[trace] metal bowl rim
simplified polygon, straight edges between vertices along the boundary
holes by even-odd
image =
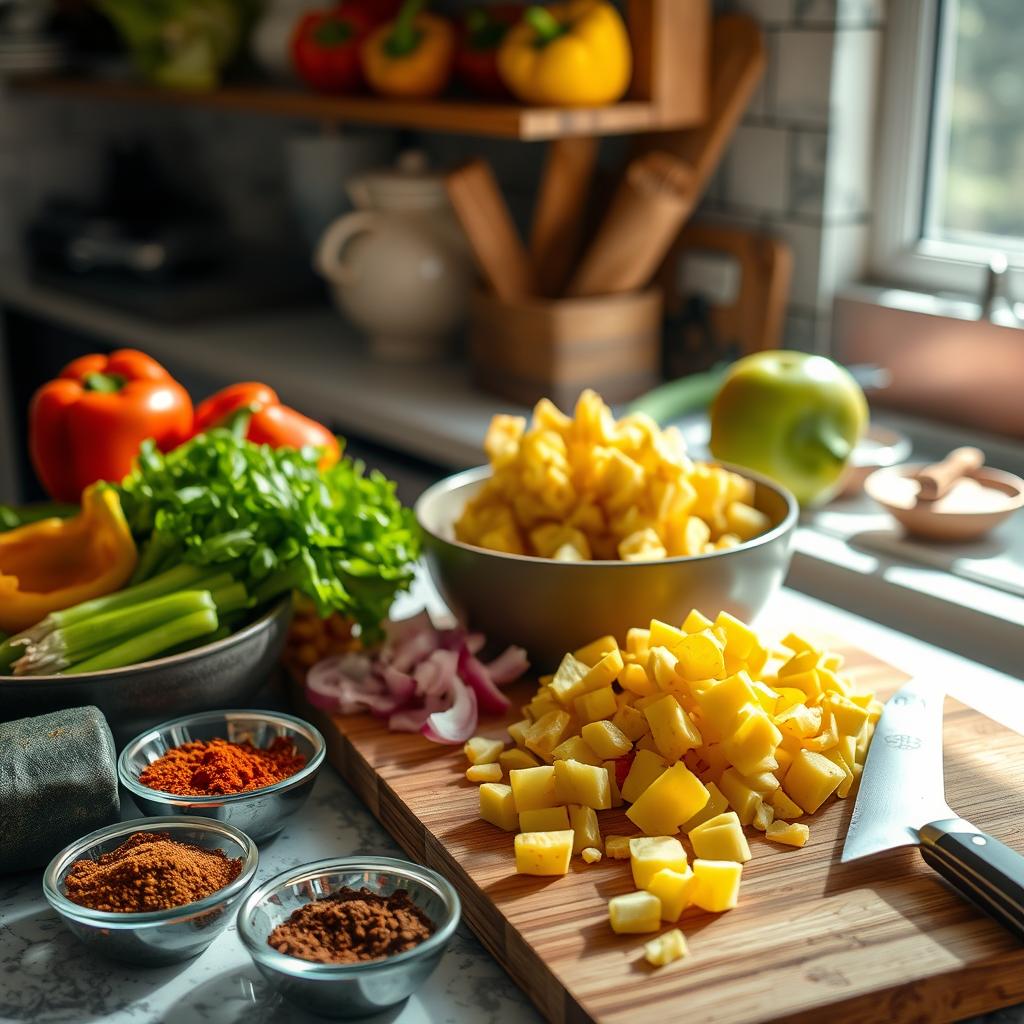
[[[258,868],[259,856],[257,845],[245,832],[230,824],[203,817],[174,815],[138,818],[114,824],[95,831],[71,843],[54,856],[43,873],[42,886],[46,899],[58,913],[82,923],[121,930],[151,927],[173,923],[180,917],[191,918],[206,911],[214,909],[242,893],[251,882]],[[242,848],[244,860],[241,872],[232,882],[201,900],[164,910],[137,912],[103,911],[85,907],[70,900],[59,888],[58,878],[65,865],[80,858],[99,842],[141,831],[173,830],[182,827],[209,831],[231,839]]]
[[[188,714],[157,725],[139,734],[126,744],[118,758],[118,775],[120,783],[133,794],[148,800],[156,799],[170,805],[187,807],[192,806],[203,807],[238,804],[250,798],[279,794],[304,783],[320,769],[326,756],[326,742],[321,732],[309,722],[290,714],[256,709],[224,709]],[[312,743],[314,751],[306,765],[298,772],[266,787],[232,794],[214,795],[185,795],[166,792],[143,785],[128,772],[128,761],[137,748],[164,731],[180,725],[202,724],[204,720],[221,718],[227,715],[252,718],[290,728]]]
[[[628,561],[619,559],[564,561],[530,555],[518,555],[472,545],[454,538],[443,537],[425,524],[422,517],[423,507],[433,501],[438,494],[454,492],[491,476],[491,466],[483,465],[455,473],[435,483],[420,495],[414,506],[414,512],[420,528],[437,542],[472,553],[478,553],[504,561],[553,565],[569,569],[599,566],[610,568],[630,568],[688,563],[724,557],[771,543],[790,532],[796,524],[799,516],[799,504],[789,489],[757,472],[725,462],[713,463],[734,472],[775,493],[786,504],[786,513],[781,522],[764,533],[733,547],[695,555],[676,556],[650,561]]]
[[[439,873],[429,868],[398,858],[367,856],[351,856],[324,859],[288,868],[267,880],[246,896],[237,913],[237,932],[251,957],[262,965],[290,977],[326,981],[338,980],[412,961],[442,948],[450,939],[461,919],[461,900],[453,885]],[[326,874],[345,870],[366,870],[403,875],[435,890],[448,908],[448,915],[431,936],[413,949],[381,959],[351,964],[324,964],[282,954],[267,944],[268,936],[256,937],[247,919],[261,902],[285,886]]]
[[[0,688],[21,684],[29,688],[37,689],[47,684],[65,686],[70,684],[95,682],[100,679],[117,678],[148,673],[172,667],[229,648],[250,638],[258,632],[263,631],[290,606],[291,598],[287,596],[271,606],[256,619],[235,633],[206,645],[176,654],[110,670],[89,673],[15,676],[0,675]]]

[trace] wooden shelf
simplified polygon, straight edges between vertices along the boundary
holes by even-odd
[[[229,85],[212,92],[191,92],[158,88],[139,83],[57,77],[24,80],[17,86],[23,92],[119,102],[155,103],[293,117],[336,123],[361,123],[472,135],[539,141],[566,137],[633,134],[687,126],[699,119],[667,115],[665,109],[648,100],[628,100],[605,107],[571,109],[530,107],[509,103],[489,103],[455,98],[430,101],[402,101],[370,96],[327,96],[295,89],[262,85]]]

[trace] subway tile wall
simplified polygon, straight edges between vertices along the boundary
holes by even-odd
[[[758,19],[765,30],[768,68],[756,95],[734,137],[699,213],[704,219],[754,228],[787,240],[794,254],[794,275],[783,341],[790,346],[825,352],[829,346],[832,298],[837,288],[863,274],[871,212],[871,183],[885,9],[883,0],[717,0],[716,11],[743,11]]]
[[[872,157],[885,0],[715,0],[716,11],[745,11],[763,24],[769,56],[767,72],[707,192],[698,215],[704,219],[749,227],[785,239],[794,252],[794,277],[784,339],[789,346],[822,351],[828,347],[831,301],[835,288],[862,273],[870,222]],[[93,192],[100,177],[102,144],[113,138],[147,137],[181,181],[207,192],[222,206],[236,235],[255,242],[297,237],[298,227],[288,190],[285,149],[291,135],[319,131],[318,126],[288,120],[227,113],[88,102],[10,94],[0,85],[0,258],[18,256],[23,225],[46,196],[58,193],[85,198]],[[482,152],[497,167],[519,223],[527,221],[544,153],[543,145],[436,135],[418,139],[439,166]],[[606,140],[600,156],[608,183],[626,153],[621,140]]]

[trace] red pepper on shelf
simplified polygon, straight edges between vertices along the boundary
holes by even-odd
[[[293,65],[300,78],[313,89],[327,93],[348,93],[358,90],[364,82],[359,55],[362,42],[378,20],[359,2],[343,3],[334,10],[309,11],[298,20],[292,36],[291,51]]]
[[[351,5],[359,7],[374,25],[389,21],[396,17],[402,5],[402,0],[350,0]]]
[[[66,365],[58,378],[43,385],[34,395],[29,412],[30,453],[35,470],[48,493],[57,501],[78,502],[85,487],[98,480],[119,481],[130,471],[142,441],[152,437],[162,451],[171,450],[191,435],[193,411],[189,395],[160,364],[142,352],[124,348],[109,355],[95,354],[83,356]]]
[[[521,19],[524,8],[518,4],[501,4],[492,6],[470,9],[462,18],[455,66],[456,74],[461,84],[474,94],[492,98],[506,98],[512,96],[498,72],[496,55],[500,45],[510,27]]]
[[[196,409],[194,429],[195,434],[222,424],[242,410],[248,410],[251,415],[246,434],[247,439],[255,443],[278,447],[302,448],[308,446],[323,449],[320,467],[325,469],[339,460],[340,446],[338,440],[325,426],[282,404],[275,391],[265,384],[254,382],[241,382],[225,388],[201,402]]]

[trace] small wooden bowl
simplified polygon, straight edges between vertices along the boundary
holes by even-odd
[[[975,511],[943,510],[943,501],[918,501],[913,477],[926,466],[922,463],[909,463],[877,470],[864,481],[864,490],[902,524],[908,533],[931,540],[946,541],[963,541],[977,538],[993,529],[1024,504],[1024,480],[1010,473],[985,467],[970,475],[971,479],[1006,496],[1006,504],[1000,508]]]

